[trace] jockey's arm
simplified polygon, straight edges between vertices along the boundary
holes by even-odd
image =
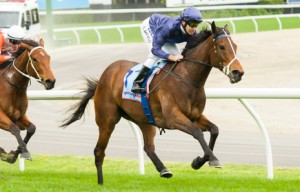
[[[0,53],[0,64],[4,62],[13,58],[13,56],[9,55],[4,54],[6,55],[1,55],[1,50]]]
[[[170,35],[170,29],[166,26],[165,26],[158,29],[157,30],[154,35],[153,40],[153,45],[152,50],[151,50],[154,55],[163,59],[169,60],[172,61],[178,61],[182,59],[183,57],[181,54],[177,55],[173,55],[165,52],[165,51],[162,50],[163,45],[165,44],[167,40]]]

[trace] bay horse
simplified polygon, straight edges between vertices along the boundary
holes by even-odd
[[[187,44],[183,52],[184,58],[182,61],[174,63],[168,61],[165,67],[153,80],[150,85],[149,102],[153,117],[158,127],[165,129],[177,129],[192,136],[197,140],[204,151],[204,157],[196,157],[192,163],[192,168],[199,169],[204,163],[208,161],[210,166],[217,167],[221,167],[220,162],[214,154],[213,150],[219,131],[218,127],[207,119],[203,114],[206,101],[204,86],[212,68],[220,69],[229,79],[231,83],[235,83],[241,80],[244,70],[236,56],[237,45],[233,42],[226,24],[224,28],[217,27],[213,21],[211,24],[211,30],[203,29],[193,41]],[[155,166],[161,177],[169,178],[173,175],[164,165],[155,152],[154,139],[156,132],[156,127],[151,125],[148,121],[143,111],[141,103],[136,101],[122,99],[123,79],[126,73],[137,63],[125,60],[118,60],[109,65],[98,80],[87,79],[87,87],[84,95],[80,102],[71,107],[70,110],[74,110],[73,114],[69,117],[63,120],[61,127],[66,127],[81,118],[90,99],[94,97],[94,106],[96,122],[99,128],[99,137],[94,151],[98,180],[98,184],[103,185],[103,172],[102,167],[106,149],[111,135],[116,125],[122,117],[137,124],[142,131],[144,142],[144,150]],[[210,131],[210,140],[208,145],[204,138],[204,131]]]
[[[35,133],[36,127],[27,117],[26,113],[28,106],[27,90],[29,82],[32,79],[36,80],[43,85],[46,90],[53,89],[56,80],[50,67],[50,57],[44,48],[44,42],[42,39],[38,42],[31,40],[23,40],[17,52],[13,53],[15,60],[7,62],[0,65],[0,115],[0,128],[9,132],[16,137],[18,144],[18,148],[14,151],[6,153],[4,149],[0,147],[0,156],[1,160],[11,163],[15,162],[19,154],[24,158],[31,161],[31,156],[26,146],[31,137]],[[27,130],[24,140],[23,141],[20,132],[22,130]]]

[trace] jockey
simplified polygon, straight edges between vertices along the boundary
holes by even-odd
[[[131,91],[135,93],[145,92],[141,85],[152,66],[157,63],[160,59],[164,59],[172,61],[179,61],[183,58],[176,44],[184,42],[188,42],[192,36],[196,36],[198,34],[197,29],[198,25],[202,22],[202,17],[200,12],[198,9],[190,7],[191,8],[185,8],[179,16],[171,17],[165,15],[157,14],[153,14],[148,18],[144,20],[141,26],[141,32],[144,40],[147,44],[150,51],[148,58],[143,65],[136,79],[134,80],[132,89]]]
[[[20,45],[22,39],[24,39],[25,35],[24,29],[16,25],[13,25],[15,26],[10,27],[7,32],[7,35],[0,31],[0,63],[2,63],[13,58],[13,56],[11,56],[11,53],[17,51]]]

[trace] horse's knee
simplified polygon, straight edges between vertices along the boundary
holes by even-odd
[[[34,124],[30,124],[27,128],[27,133],[32,136],[35,132],[36,130],[36,126]]]
[[[216,125],[212,124],[214,125],[210,128],[210,132],[211,136],[217,138],[219,134],[219,129]]]

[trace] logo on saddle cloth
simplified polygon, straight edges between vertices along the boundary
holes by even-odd
[[[141,102],[141,94],[139,93],[135,93],[131,92],[131,89],[133,85],[133,82],[139,73],[140,69],[142,68],[142,64],[138,64],[129,70],[126,74],[124,78],[124,83],[122,95],[122,99],[126,99],[133,100]],[[163,61],[152,67],[152,68],[149,72],[142,85],[144,88],[145,86],[148,94],[149,91],[149,86],[155,75],[165,66],[166,62],[164,61]]]

